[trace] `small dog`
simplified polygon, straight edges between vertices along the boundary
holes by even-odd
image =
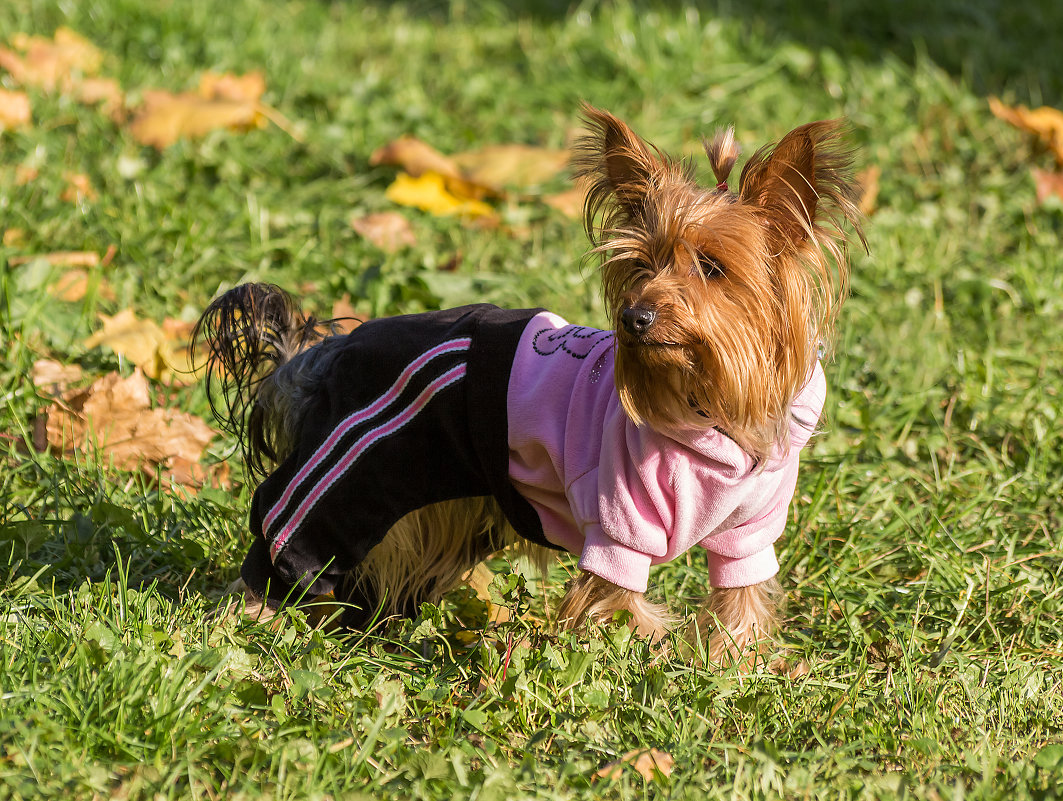
[[[700,545],[708,555],[709,596],[698,619],[712,661],[748,657],[773,628],[779,591],[773,543],[783,531],[796,484],[798,453],[816,429],[826,385],[819,362],[848,283],[844,228],[860,231],[850,155],[839,120],[808,123],[748,159],[734,193],[727,181],[739,154],[730,129],[704,144],[717,184],[708,190],[696,184],[691,166],[668,157],[606,111],[583,106],[589,132],[577,148],[576,174],[588,188],[584,219],[600,268],[612,331],[575,326],[543,310],[504,310],[485,305],[368,321],[346,335],[331,335],[330,324],[303,316],[289,295],[269,284],[242,285],[222,295],[204,312],[193,338],[207,340],[207,388],[218,420],[242,441],[249,469],[264,478],[252,497],[252,544],[240,572],[248,594],[270,607],[331,592],[347,606],[341,622],[361,628],[381,612],[414,617],[423,601],[436,601],[486,556],[518,543],[543,566],[551,548],[578,553],[580,573],[567,588],[557,619],[571,628],[629,611],[629,624],[645,637],[660,638],[672,622],[664,607],[645,598],[650,568]]]

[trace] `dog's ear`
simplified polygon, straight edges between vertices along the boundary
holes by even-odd
[[[598,210],[613,200],[631,217],[637,216],[653,186],[654,176],[664,166],[661,154],[636,134],[622,121],[608,112],[583,104],[582,113],[590,131],[577,145],[574,166],[577,178],[588,180],[588,199],[585,211],[589,225]]]
[[[822,216],[839,214],[852,220],[856,214],[853,202],[852,155],[842,140],[846,127],[841,119],[810,123],[793,130],[774,146],[761,149],[744,165],[739,184],[740,200],[759,206],[764,210],[771,246],[775,252],[791,247],[798,247],[814,235],[814,226]]]

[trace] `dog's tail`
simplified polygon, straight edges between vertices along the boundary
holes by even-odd
[[[221,426],[241,443],[244,459],[250,472],[263,476],[286,456],[292,445],[299,424],[298,409],[287,382],[278,380],[278,369],[327,335],[331,321],[320,321],[303,313],[292,295],[271,284],[257,283],[237,286],[215,299],[202,314],[192,333],[193,354],[205,353],[205,385],[212,412]]]

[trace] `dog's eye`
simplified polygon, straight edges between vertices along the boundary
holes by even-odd
[[[715,258],[707,254],[702,253],[698,255],[698,266],[702,274],[706,277],[714,277],[723,276],[725,272],[722,264]]]

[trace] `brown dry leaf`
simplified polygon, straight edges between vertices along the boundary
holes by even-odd
[[[1043,106],[1032,110],[1022,105],[1011,107],[1005,105],[998,98],[990,97],[989,103],[992,114],[1012,125],[1037,136],[1053,153],[1058,164],[1063,165],[1063,111],[1047,106]]]
[[[463,178],[473,183],[491,188],[496,192],[501,192],[506,186],[524,189],[542,184],[552,179],[566,168],[570,161],[571,153],[566,150],[555,150],[517,144],[489,146],[478,150],[454,155],[453,160],[461,172]]]
[[[875,211],[880,184],[881,167],[872,165],[858,173],[857,180],[860,197],[858,203],[859,210],[864,217],[869,216]]]
[[[426,143],[411,136],[406,135],[374,151],[369,158],[370,166],[385,165],[397,166],[414,178],[429,172],[452,178],[460,178],[461,174],[454,161]]]
[[[34,362],[31,371],[31,378],[35,387],[45,393],[58,396],[65,392],[70,385],[80,382],[84,373],[79,365],[65,365],[53,360],[41,359]]]
[[[1047,171],[1033,168],[1032,173],[1035,182],[1037,202],[1043,204],[1050,196],[1055,196],[1063,201],[1063,172]]]
[[[392,253],[404,247],[411,247],[416,245],[417,241],[409,221],[402,215],[396,212],[379,212],[363,216],[350,218],[350,226],[360,235],[385,252]]]
[[[0,132],[6,130],[29,125],[31,118],[31,108],[29,98],[25,93],[0,89]]]
[[[106,346],[136,365],[149,377],[168,384],[187,383],[194,379],[186,346],[187,336],[171,336],[152,320],[139,320],[131,309],[125,309],[111,317],[100,314],[104,328],[88,337],[83,344],[88,348]]]
[[[653,748],[629,751],[618,760],[607,764],[601,768],[594,774],[594,778],[616,778],[625,766],[630,766],[648,781],[671,775],[674,765],[674,758],[666,752]]]
[[[71,393],[48,409],[46,427],[48,445],[59,452],[98,451],[121,470],[140,469],[152,475],[159,467],[172,482],[184,484],[201,483],[204,474],[197,462],[214,433],[204,421],[186,413],[168,409],[150,408],[149,383],[138,369],[127,379],[113,372],[94,382],[88,389]]]
[[[98,195],[92,186],[88,176],[82,173],[68,173],[63,176],[66,186],[60,197],[62,201],[76,204],[97,199]]]
[[[582,214],[586,196],[585,190],[577,187],[560,193],[543,197],[543,202],[570,218],[579,218]]]
[[[96,74],[102,63],[102,53],[90,42],[69,28],[61,27],[56,30],[53,38],[17,34],[11,39],[12,50],[0,47],[0,66],[7,70],[19,85],[36,87],[48,91],[71,89],[83,76]]]
[[[359,326],[364,320],[364,316],[359,314],[353,305],[349,294],[345,293],[340,299],[334,302],[331,311],[331,315],[333,330],[336,334],[345,334],[349,333]]]
[[[24,229],[16,228],[6,228],[0,241],[6,247],[12,247],[22,243],[25,238],[26,233]]]

